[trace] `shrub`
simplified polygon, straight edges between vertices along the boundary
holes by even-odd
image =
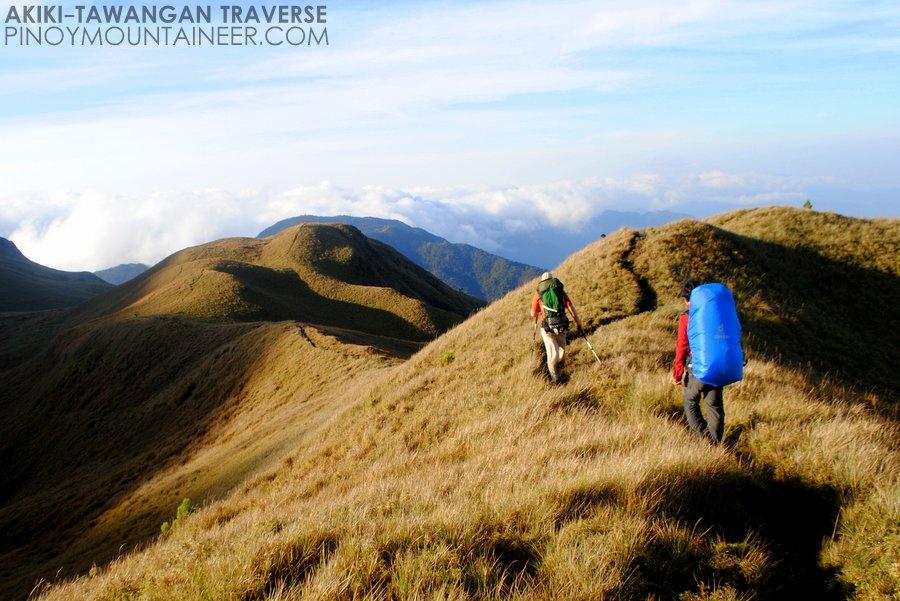
[[[175,522],[178,522],[180,520],[197,511],[198,508],[192,504],[190,498],[184,498],[179,506],[176,511],[176,517]]]
[[[176,510],[176,515],[172,522],[165,521],[161,525],[160,529],[162,534],[165,535],[172,531],[190,515],[196,512],[199,508],[191,502],[190,498],[184,498]]]

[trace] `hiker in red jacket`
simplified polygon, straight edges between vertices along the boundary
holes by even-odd
[[[684,385],[684,411],[690,429],[696,436],[708,439],[717,444],[722,441],[724,429],[723,387],[712,386],[699,381],[692,373],[690,367],[690,352],[688,336],[688,329],[691,291],[699,285],[696,281],[690,279],[684,282],[681,293],[686,309],[679,317],[674,365],[673,364],[672,380],[675,385]],[[705,420],[699,406],[702,397],[706,412]]]
[[[541,333],[547,356],[547,365],[552,383],[557,383],[561,373],[569,321],[566,312],[566,308],[571,313],[579,329],[583,328],[573,303],[565,292],[562,283],[549,272],[545,272],[542,276],[538,289],[533,298],[531,306],[531,318],[536,322],[540,319]]]

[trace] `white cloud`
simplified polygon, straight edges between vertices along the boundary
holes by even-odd
[[[157,194],[138,199],[110,196],[96,191],[48,200],[46,204],[34,200],[26,207],[18,207],[22,217],[10,237],[29,258],[43,264],[69,270],[94,270],[125,262],[140,262],[153,263],[173,251],[223,236],[236,234],[245,227],[245,207],[250,207],[241,196],[214,191],[203,191],[188,196]],[[11,220],[17,211],[11,203],[4,202],[4,220]]]
[[[855,50],[895,49],[899,8],[887,3],[864,11],[883,26],[834,32],[860,16],[858,8],[844,2],[747,2],[732,0],[544,2],[520,0],[485,3],[442,3],[353,14],[335,6],[329,13],[332,47],[299,51],[196,52],[176,49],[38,53],[17,50],[4,65],[0,110],[0,234],[9,234],[35,260],[66,269],[95,269],[126,261],[152,262],[179,248],[226,235],[253,234],[278,219],[302,213],[373,215],[400,219],[453,239],[491,248],[497,231],[525,231],[548,223],[574,229],[602,209],[690,208],[690,202],[740,204],[797,200],[812,186],[834,184],[814,174],[833,173],[884,186],[895,186],[896,127],[883,128],[890,143],[874,148],[867,134],[848,151],[843,133],[804,136],[785,151],[783,132],[759,132],[758,137],[741,139],[701,123],[705,106],[689,105],[672,118],[594,102],[605,94],[638,89],[612,105],[667,95],[664,82],[697,75],[691,67],[674,74],[632,55],[603,53],[673,47],[693,56],[751,53],[762,47],[770,60],[781,48],[838,46]],[[672,158],[685,161],[674,168],[657,168]],[[295,182],[340,181],[304,187]]]
[[[693,202],[716,202],[734,206],[803,199],[805,188],[815,182],[758,174],[734,174],[715,172],[675,179],[655,174],[638,174],[628,178],[595,178],[531,186],[420,188],[404,189],[374,186],[347,189],[326,181],[316,185],[294,187],[283,192],[203,190],[188,194],[162,192],[140,197],[110,195],[100,192],[42,197],[33,196],[26,200],[0,199],[0,234],[8,235],[27,256],[40,263],[67,270],[95,270],[126,262],[152,263],[177,250],[223,237],[240,235],[252,236],[278,220],[302,214],[374,216],[401,220],[457,242],[467,242],[491,251],[501,250],[495,241],[498,235],[531,231],[550,225],[575,231],[591,218],[608,209],[646,210],[663,207],[689,212]]]

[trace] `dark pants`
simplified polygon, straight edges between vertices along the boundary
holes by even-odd
[[[696,379],[689,368],[685,376],[684,410],[687,421],[692,432],[699,437],[706,437],[718,444],[722,441],[724,430],[724,420],[725,416],[723,402],[723,388],[705,384]],[[706,412],[706,420],[700,410],[700,401],[702,397]]]

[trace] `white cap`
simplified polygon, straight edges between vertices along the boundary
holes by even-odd
[[[543,281],[548,280],[553,278],[553,276],[551,272],[544,272],[541,277],[541,281]]]

